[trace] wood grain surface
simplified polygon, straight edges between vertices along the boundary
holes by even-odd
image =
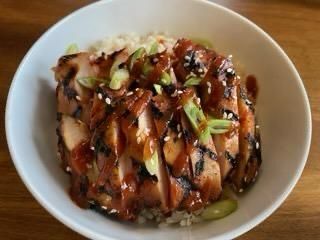
[[[313,121],[313,136],[311,149],[308,161],[302,176],[297,185],[282,206],[270,217],[252,230],[237,239],[243,240],[286,239],[295,240],[320,239],[320,148],[320,27],[320,1],[268,0],[216,0],[219,4],[229,7],[253,21],[273,37],[283,48],[295,64],[303,80],[308,93],[312,109]],[[0,102],[1,122],[0,137],[0,239],[45,239],[49,240],[58,239],[85,239],[66,227],[55,219],[39,205],[27,190],[17,174],[9,154],[5,136],[4,117],[5,105],[8,91],[13,76],[20,61],[32,44],[53,24],[61,18],[76,9],[94,1],[86,0],[57,0],[53,1],[43,0],[0,0]]]

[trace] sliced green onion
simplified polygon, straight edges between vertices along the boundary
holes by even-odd
[[[129,74],[128,70],[124,69],[119,69],[115,71],[112,77],[110,82],[109,87],[114,90],[119,90],[123,84],[123,83],[129,79]]]
[[[184,110],[192,126],[196,132],[199,132],[199,126],[202,121],[205,121],[205,117],[203,111],[190,99],[183,107]]]
[[[158,52],[158,48],[159,46],[158,42],[154,42],[151,46],[150,48],[149,55],[152,55],[157,53]]]
[[[142,71],[145,76],[146,76],[153,70],[153,66],[148,62],[146,62],[143,66],[143,67]]]
[[[119,67],[119,65],[123,62],[121,61],[118,59],[117,61],[116,59],[110,69],[110,72],[109,75],[111,79],[112,77],[116,70],[117,71]]]
[[[74,54],[78,52],[79,52],[79,48],[78,48],[77,44],[73,43],[69,45],[66,50],[65,53],[69,55],[70,54]]]
[[[201,215],[202,218],[206,220],[208,220],[219,219],[227,216],[236,210],[238,206],[237,201],[232,199],[228,199],[224,200],[221,200],[214,203],[205,208]]]
[[[157,151],[155,151],[150,159],[145,161],[145,164],[146,168],[151,175],[156,175],[158,171],[159,166],[158,163],[158,156]]]
[[[200,38],[192,38],[191,40],[195,43],[207,48],[213,48],[213,45],[209,40]]]
[[[145,48],[143,47],[142,47],[138,49],[133,53],[130,64],[130,69],[131,71],[136,61],[142,57],[146,52]]]
[[[108,80],[104,79],[95,77],[79,77],[81,78],[77,78],[77,80],[82,86],[87,88],[92,89],[96,86],[97,82],[105,82]]]
[[[192,86],[199,85],[202,80],[201,78],[195,77],[190,77],[184,84],[185,88],[186,87]]]
[[[172,82],[170,75],[166,72],[163,72],[160,79],[160,83],[163,85],[167,86],[171,84]]]
[[[207,123],[207,124],[210,128],[211,135],[212,134],[221,134],[225,133],[229,131],[232,124],[232,121],[228,120],[220,119],[210,119]]]
[[[153,84],[154,87],[156,92],[157,92],[157,94],[161,95],[162,93],[162,86],[157,84]]]
[[[199,140],[201,144],[206,144],[211,136],[211,132],[209,127],[207,127],[200,133]]]

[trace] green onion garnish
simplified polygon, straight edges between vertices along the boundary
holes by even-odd
[[[195,77],[190,77],[184,84],[185,88],[186,87],[192,86],[199,85],[202,80],[201,78]]]
[[[79,77],[81,78],[77,78],[77,80],[82,86],[87,88],[92,89],[95,87],[98,82],[103,83],[107,81],[108,80],[100,78],[94,77]]]
[[[153,84],[155,90],[157,94],[161,95],[162,93],[162,86],[157,84]]]
[[[145,48],[143,47],[142,47],[138,49],[133,53],[130,64],[130,69],[131,71],[136,61],[142,57],[146,52]]]
[[[210,119],[207,123],[207,124],[210,128],[211,135],[212,134],[221,134],[225,133],[229,131],[232,124],[232,121],[228,120],[220,119]]]
[[[236,210],[238,206],[237,201],[232,199],[228,199],[224,200],[221,200],[214,203],[205,208],[201,215],[202,218],[206,220],[208,220],[219,219],[227,216]]]
[[[143,67],[142,71],[145,76],[146,76],[153,70],[153,66],[148,62],[146,62],[143,66]]]
[[[158,171],[159,166],[158,165],[158,156],[157,151],[155,151],[150,159],[145,161],[145,164],[146,168],[151,175],[156,175]]]
[[[65,53],[66,54],[68,55],[77,53],[78,51],[79,53],[79,49],[77,45],[78,44],[73,43],[69,45],[66,50]]]
[[[154,42],[151,46],[150,48],[149,55],[152,55],[157,53],[158,52],[158,48],[159,46],[158,42]]]
[[[163,72],[160,79],[160,83],[163,85],[167,86],[171,84],[172,82],[170,75],[166,72]]]
[[[109,87],[114,90],[118,90],[122,87],[123,83],[129,79],[129,74],[128,70],[124,69],[119,69],[115,71],[112,77],[110,82]]]

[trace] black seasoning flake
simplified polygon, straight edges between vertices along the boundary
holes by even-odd
[[[164,92],[168,94],[168,95],[172,95],[176,90],[176,86],[172,84],[171,85],[165,86],[163,86],[163,88]]]
[[[184,193],[184,198],[185,198],[190,194],[188,193],[192,190],[192,186],[190,182],[186,177],[182,176],[183,177],[180,177],[176,179],[179,184],[180,184],[183,189]]]
[[[67,96],[67,97],[69,101],[76,98],[77,94],[78,93],[74,90],[76,89],[71,88],[68,86],[64,86],[63,91],[64,95]]]
[[[97,153],[101,152],[102,153],[107,157],[110,155],[111,151],[111,150],[104,142],[100,136],[99,138],[97,138],[94,148],[95,148],[95,152]]]
[[[69,85],[70,81],[70,80],[74,78],[77,72],[77,69],[75,67],[71,67],[67,73],[64,77],[62,81],[62,85],[65,87],[67,87]]]
[[[234,86],[225,86],[224,91],[224,97],[226,98],[230,98],[232,93],[233,87]]]
[[[72,117],[76,118],[80,118],[82,111],[82,107],[80,106],[79,105],[72,115]]]
[[[210,159],[211,158],[213,160],[217,160],[217,156],[216,153],[213,152],[213,151],[206,147],[202,145],[200,145],[200,148],[203,153],[208,155]]]
[[[204,169],[204,160],[202,157],[200,160],[196,162],[195,167],[195,175],[198,176],[199,176]]]
[[[163,117],[163,113],[153,104],[155,103],[151,103],[151,110],[152,114],[155,119],[161,119],[159,118]]]
[[[183,135],[185,139],[187,142],[191,142],[191,133],[186,129],[183,130]]]
[[[225,151],[225,155],[226,159],[230,162],[233,167],[235,167],[237,163],[237,157],[235,156],[233,156],[229,153],[231,152]]]

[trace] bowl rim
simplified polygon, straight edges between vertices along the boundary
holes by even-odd
[[[14,144],[10,129],[9,112],[11,108],[15,86],[18,80],[18,73],[25,67],[26,63],[33,51],[43,39],[44,39],[52,32],[70,19],[86,11],[99,5],[110,4],[116,0],[105,0],[92,3],[84,6],[72,12],[61,19],[46,30],[31,47],[21,61],[15,73],[8,93],[5,111],[5,127],[7,143],[11,157],[18,174],[29,191],[40,204],[43,207],[52,215],[62,223],[71,229],[87,237],[94,239],[117,240],[114,238],[99,234],[73,220],[74,219],[66,215],[52,204],[50,204],[43,198],[41,193],[30,183],[22,167],[18,164],[16,151],[14,149]],[[208,239],[232,239],[243,234],[258,225],[271,215],[286,199],[295,186],[301,175],[305,166],[309,154],[312,135],[312,122],[310,105],[306,91],[301,78],[293,63],[284,51],[275,40],[274,40],[261,28],[247,18],[228,8],[207,0],[189,0],[189,1],[207,5],[209,7],[214,7],[226,12],[237,17],[241,21],[248,25],[261,34],[275,47],[277,51],[281,53],[281,57],[285,60],[296,78],[298,86],[303,96],[303,103],[307,116],[307,132],[305,145],[303,147],[303,158],[294,176],[283,193],[275,198],[277,199],[272,204],[255,217],[228,232],[216,236]]]

